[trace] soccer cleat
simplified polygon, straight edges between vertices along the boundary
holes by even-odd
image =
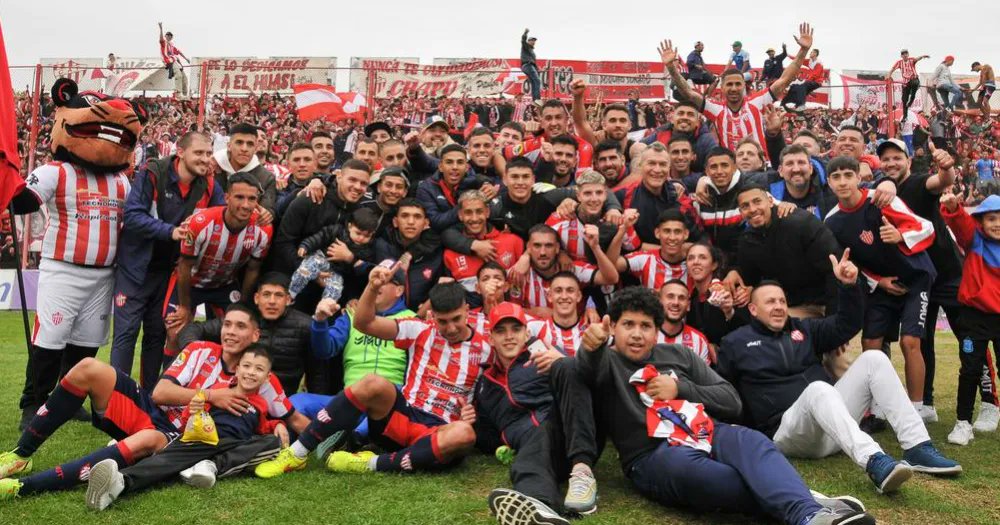
[[[495,489],[490,493],[488,501],[490,509],[500,525],[570,525],[569,521],[558,514],[542,502],[511,489]]]
[[[836,496],[830,497],[816,491],[810,490],[811,494],[816,502],[826,508],[835,512],[851,511],[860,512],[865,512],[866,508],[860,500],[851,496]]]
[[[516,454],[515,450],[510,447],[506,445],[502,445],[495,450],[495,457],[501,464],[506,465],[511,465],[513,461]]]
[[[993,404],[987,403],[982,403],[980,409],[978,416],[972,426],[976,432],[992,432],[996,431],[1000,422],[1000,408]]]
[[[344,449],[348,442],[349,435],[351,431],[343,430],[335,432],[330,436],[319,444],[314,451],[315,457],[324,463],[332,452]]]
[[[10,478],[0,479],[0,500],[6,500],[13,499],[18,496],[20,488],[22,487],[22,483],[18,480]]]
[[[124,477],[119,471],[116,461],[112,459],[106,459],[96,463],[91,469],[86,494],[86,504],[91,510],[103,511],[114,502],[125,488]]]
[[[29,457],[21,457],[12,451],[10,452],[0,453],[0,479],[9,477],[15,474],[23,474],[30,473],[32,469],[32,459]]]
[[[267,479],[279,476],[288,472],[304,469],[307,463],[307,458],[299,458],[295,456],[291,448],[284,448],[275,459],[260,464],[255,468],[254,472],[257,477]]]
[[[201,489],[208,489],[213,487],[216,481],[217,467],[214,461],[210,460],[202,460],[193,466],[183,471],[179,475],[186,484]]]
[[[953,476],[962,473],[962,467],[956,462],[943,456],[933,445],[930,441],[927,441],[904,451],[903,463],[909,465],[914,471],[929,474],[943,476]]]
[[[567,510],[578,514],[585,515],[595,512],[597,508],[597,481],[591,473],[581,472],[574,472],[570,475],[566,496],[564,500],[564,506]]]
[[[871,456],[867,462],[866,471],[874,484],[878,493],[883,494],[894,492],[906,481],[912,477],[913,469],[906,463],[898,462],[893,458],[884,453],[880,452]]]
[[[938,422],[939,419],[935,406],[921,405],[917,411],[921,418],[925,424]]]
[[[952,444],[963,446],[968,445],[970,441],[974,439],[973,426],[967,421],[958,420],[953,429],[947,436],[947,441]]]
[[[876,521],[873,517],[863,512],[851,511],[839,513],[824,509],[813,516],[807,523],[807,525],[875,525]]]
[[[344,451],[336,451],[330,454],[326,462],[327,468],[331,471],[341,473],[362,473],[375,472],[368,467],[371,459],[377,456],[375,453],[370,451],[363,451],[356,453],[352,453]]]

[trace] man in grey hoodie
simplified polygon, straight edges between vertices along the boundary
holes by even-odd
[[[247,123],[238,123],[231,128],[229,140],[225,150],[216,151],[213,157],[219,168],[216,178],[224,190],[228,190],[228,176],[238,172],[248,173],[256,179],[262,190],[259,203],[262,225],[270,224],[274,218],[276,199],[275,176],[262,165],[255,155],[257,147],[257,127]]]

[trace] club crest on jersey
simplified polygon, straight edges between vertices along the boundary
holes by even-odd
[[[115,306],[119,308],[122,308],[126,304],[127,298],[124,293],[118,293],[115,297]]]
[[[422,273],[423,277],[428,280],[432,277],[432,270],[429,268],[425,268]]]
[[[201,223],[205,222],[206,218],[203,214],[199,214],[195,215],[194,220],[196,222]]]
[[[229,295],[230,299],[230,302],[235,303],[240,301],[241,299],[241,295],[240,291],[234,290],[232,291],[231,291]]]
[[[874,241],[874,236],[871,230],[863,230],[860,235],[860,240],[868,245],[872,245]]]
[[[326,409],[325,408],[321,410],[321,411],[317,413],[317,420],[325,424],[331,422],[331,419]]]
[[[52,324],[58,326],[63,320],[63,316],[60,312],[56,312],[52,314],[51,318]]]
[[[793,330],[790,335],[791,339],[796,342],[801,342],[805,340],[805,337],[803,333],[799,330]]]

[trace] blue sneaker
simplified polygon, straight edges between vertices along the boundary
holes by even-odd
[[[913,469],[906,463],[898,462],[893,458],[884,453],[880,452],[871,456],[868,461],[866,468],[866,472],[874,484],[878,493],[883,494],[894,492],[906,481],[912,477]]]
[[[960,474],[963,469],[957,462],[947,458],[940,453],[933,445],[930,441],[927,441],[904,451],[904,463],[908,464],[914,471],[935,475],[944,476],[956,476]]]

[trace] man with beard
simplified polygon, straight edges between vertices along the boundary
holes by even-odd
[[[432,229],[439,233],[458,223],[457,197],[464,191],[482,189],[490,201],[496,196],[498,188],[488,184],[481,178],[469,173],[466,149],[457,144],[450,144],[441,149],[438,171],[431,177],[420,182],[415,196],[423,205],[428,215]]]
[[[577,171],[577,142],[571,135],[563,134],[552,138],[550,142],[543,144],[541,150],[528,153],[527,157],[537,156],[536,169],[536,177],[539,182],[551,184],[558,188],[570,187],[576,184],[575,176]]]
[[[419,141],[417,147],[422,148],[425,153],[432,156],[436,155],[440,149],[451,141],[448,134],[450,130],[449,126],[441,116],[437,115],[433,115],[426,118],[424,125],[419,134]]]
[[[704,334],[685,322],[690,308],[690,290],[686,280],[671,279],[663,284],[659,292],[659,298],[665,312],[665,316],[657,338],[657,344],[680,345],[691,350],[709,366],[717,360],[715,352]]]
[[[300,142],[292,145],[287,154],[287,162],[291,172],[287,180],[286,186],[278,193],[276,209],[276,222],[280,223],[280,219],[283,215],[292,201],[313,179],[318,178],[322,181],[328,174],[320,171],[317,161],[317,156],[314,149],[306,143]]]
[[[911,159],[905,146],[901,148],[897,138],[885,142],[878,147],[877,151],[884,173],[897,184],[898,196],[915,214],[928,220],[939,233],[926,251],[938,273],[930,290],[926,316],[927,320],[937,320],[939,311],[943,308],[950,324],[961,342],[961,310],[958,301],[958,289],[962,279],[962,264],[958,249],[942,217],[940,210],[940,196],[956,180],[955,162],[949,152],[936,147],[932,141],[928,141],[928,146],[937,168],[937,174],[924,173],[920,174],[912,173]],[[937,414],[933,404],[933,383],[935,375],[935,341],[936,322],[926,323],[924,336],[920,346],[925,365],[922,417],[925,422],[937,422]]]
[[[492,184],[498,184],[500,180],[498,166],[504,162],[501,155],[497,154],[494,138],[491,131],[483,126],[472,131],[467,140],[466,145],[468,152],[468,168],[469,174],[488,181]],[[419,149],[409,149],[410,167],[421,181],[431,175],[440,168],[440,158],[432,156]]]
[[[554,137],[569,133],[569,116],[565,104],[557,99],[550,99],[544,103],[541,109],[540,122],[542,133],[533,138],[526,140],[519,144],[507,147],[503,150],[504,156],[507,160],[541,149],[544,143],[551,142]],[[582,168],[588,168],[592,166],[593,147],[590,142],[577,135],[571,135],[578,145],[578,158],[577,167]]]
[[[379,161],[379,145],[372,139],[366,137],[358,140],[353,158],[365,162],[369,167],[371,171],[375,171]]]
[[[391,220],[395,215],[397,206],[401,200],[407,196],[410,187],[409,172],[402,166],[385,167],[379,174],[378,180],[375,184],[374,191],[368,191],[359,203],[360,207],[372,209],[380,216],[378,227],[375,232],[375,237],[380,237],[391,224]]]
[[[276,184],[274,175],[265,169],[255,155],[257,149],[258,131],[257,127],[246,123],[240,123],[233,126],[230,130],[230,137],[226,149],[215,152],[213,157],[220,170],[218,181],[224,190],[228,190],[228,178],[235,173],[247,173],[253,178],[261,189],[259,204],[261,225],[267,225],[273,221],[276,202]]]
[[[685,246],[689,237],[689,229],[684,216],[679,209],[666,209],[659,215],[656,236],[659,241],[659,247],[654,250],[637,251],[616,259],[616,267],[619,272],[628,273],[635,277],[642,286],[654,290],[659,290],[666,281],[674,280],[689,281],[685,262],[686,252]]]
[[[621,150],[624,154],[626,163],[630,163],[632,158],[632,147],[635,142],[629,138],[628,134],[632,127],[632,123],[626,106],[616,103],[607,105],[603,108],[600,129],[595,132],[588,121],[584,96],[587,88],[586,83],[582,78],[576,78],[571,82],[570,87],[573,98],[572,116],[575,129],[582,138],[595,146],[601,141],[608,140],[617,142]]]
[[[335,158],[334,142],[330,134],[325,131],[318,131],[313,133],[308,143],[314,151],[318,170],[324,173],[332,173],[332,168]]]
[[[777,200],[791,203],[821,219],[836,205],[837,201],[826,183],[825,176],[814,180],[815,166],[807,149],[801,145],[793,144],[782,150],[779,160],[778,173],[781,179],[770,183],[769,190],[772,196]]]
[[[618,142],[611,140],[603,140],[594,147],[594,162],[595,170],[601,174],[605,179],[605,183],[608,188],[615,188],[625,180],[629,173],[629,165],[625,163],[620,147]]]
[[[125,203],[124,224],[118,247],[120,255],[115,273],[114,333],[110,361],[113,366],[127,374],[131,374],[136,341],[142,326],[143,337],[140,361],[140,385],[151,391],[161,371],[166,334],[161,311],[171,273],[179,255],[179,242],[191,234],[184,222],[195,210],[224,204],[224,194],[220,186],[209,173],[209,160],[212,154],[211,138],[199,132],[188,132],[177,143],[178,153],[173,156],[147,162],[145,170],[135,175],[131,193]]]
[[[714,122],[720,145],[734,151],[739,141],[747,136],[753,136],[758,144],[765,144],[766,140],[762,112],[764,107],[771,105],[782,98],[791,82],[796,78],[813,42],[813,31],[808,24],[802,23],[799,28],[799,35],[794,37],[800,48],[794,60],[778,79],[765,89],[747,98],[746,93],[746,82],[744,73],[737,69],[729,69],[722,74],[722,89],[725,99],[725,104],[718,104],[695,92],[683,78],[676,63],[677,51],[668,40],[664,40],[659,49],[662,62],[669,72],[683,99],[693,102],[706,117]]]
[[[567,271],[560,271],[553,276],[548,291],[548,298],[551,305],[551,316],[545,318],[533,319],[528,322],[528,329],[530,334],[558,349],[568,356],[573,357],[579,347],[582,336],[589,324],[587,317],[580,314],[580,305],[584,299],[582,288],[579,280],[575,273]]]
[[[520,238],[513,234],[494,228],[489,222],[490,209],[487,197],[481,191],[471,190],[460,194],[457,205],[460,224],[458,228],[464,236],[474,240],[491,244],[496,251],[491,260],[495,260],[506,270],[510,269],[523,254],[524,244]],[[479,269],[485,261],[481,258],[473,255],[464,255],[447,248],[444,252],[444,263],[453,278],[460,283],[470,292],[474,293]]]
[[[659,241],[655,234],[660,214],[665,210],[676,208],[689,218],[689,227],[692,231],[692,240],[696,240],[700,235],[700,221],[692,201],[686,195],[679,195],[673,184],[667,184],[670,171],[670,158],[666,147],[655,142],[643,151],[639,158],[639,180],[613,193],[626,209],[633,208],[638,210],[639,216],[634,229],[644,245],[643,249],[658,249]]]
[[[692,165],[692,171],[700,171],[703,167],[706,154],[719,144],[717,137],[712,131],[709,125],[703,123],[703,119],[698,106],[689,101],[679,101],[670,116],[670,122],[657,128],[654,133],[642,139],[641,143],[648,145],[658,142],[667,147],[675,134],[683,134],[689,138],[696,154],[696,158]]]

